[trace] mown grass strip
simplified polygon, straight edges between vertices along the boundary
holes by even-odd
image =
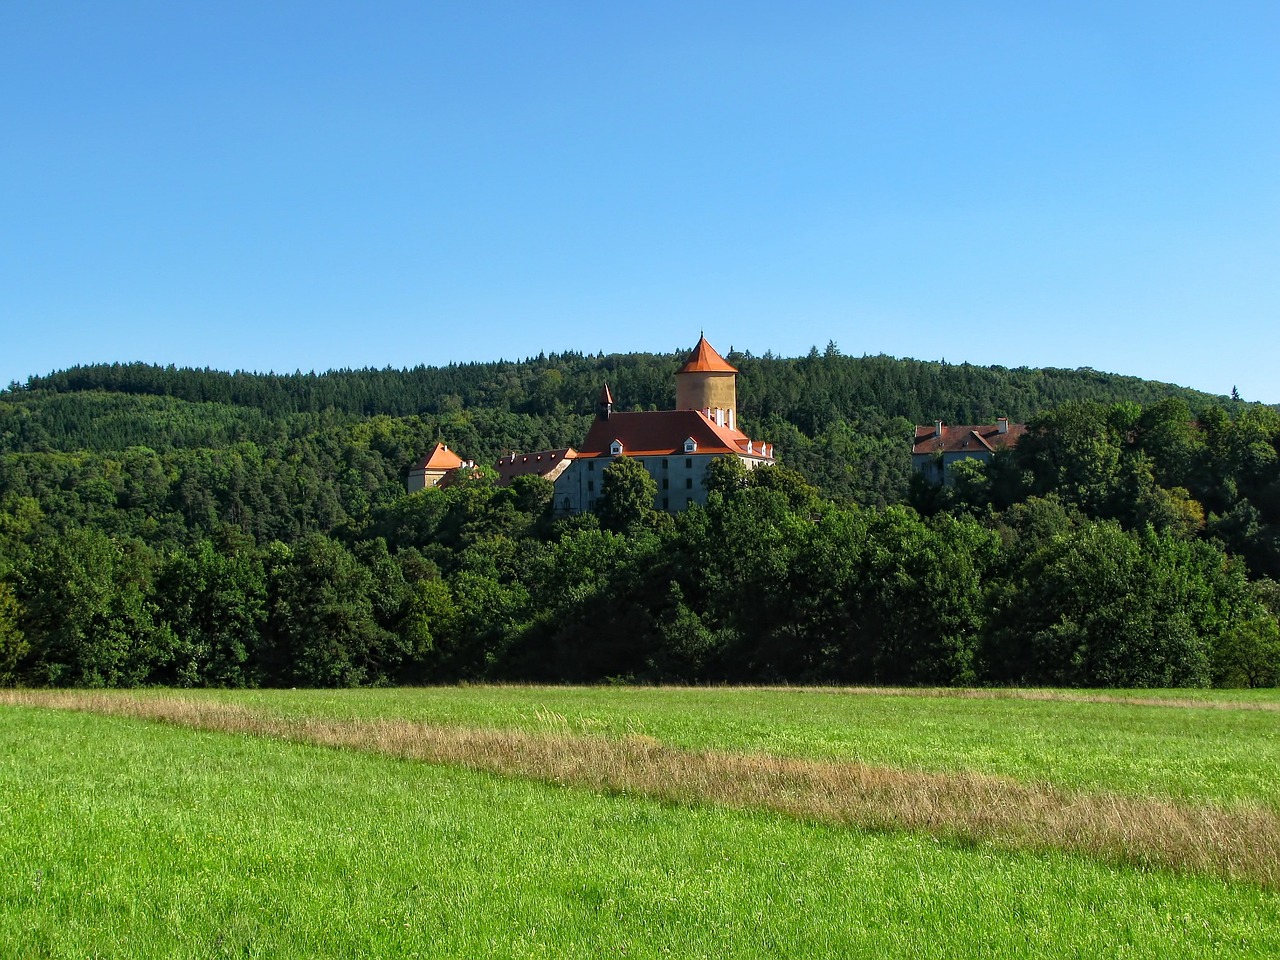
[[[1204,873],[1280,888],[1280,816],[1252,804],[1223,808],[1107,793],[1066,791],[1045,785],[1029,785],[972,773],[934,774],[843,762],[674,748],[642,735],[615,739],[576,735],[444,726],[387,720],[291,720],[209,700],[85,693],[7,691],[0,694],[3,704],[79,710],[164,722],[211,731],[271,737],[523,777],[594,790],[640,795],[681,804],[712,804],[770,811],[821,822],[875,829],[903,829],[1017,849],[1058,849],[1119,862]]]

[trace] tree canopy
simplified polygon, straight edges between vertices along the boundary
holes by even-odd
[[[650,476],[624,457],[605,469],[598,515],[556,517],[549,482],[529,476],[503,488],[482,468],[449,487],[405,494],[405,469],[439,439],[482,463],[505,452],[572,445],[584,435],[598,383],[607,377],[622,406],[668,407],[677,355],[555,356],[517,363],[263,376],[126,365],[75,368],[0,394],[0,683],[51,685],[345,685],[483,679],[1114,685],[1276,684],[1280,674],[1280,415],[1273,409],[1085,371],[1012,371],[827,353],[793,360],[736,355],[743,418],[780,450],[780,465],[746,472],[735,460],[717,461],[706,475],[707,504],[672,516],[656,513]],[[1028,435],[989,464],[963,463],[945,489],[910,482],[910,437],[916,420],[990,421],[998,413],[1028,422]]]

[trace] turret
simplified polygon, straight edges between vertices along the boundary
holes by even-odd
[[[680,410],[703,410],[711,420],[736,430],[736,369],[725,361],[711,346],[703,335],[684,364],[676,374],[676,408]]]

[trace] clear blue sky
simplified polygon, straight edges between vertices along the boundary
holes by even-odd
[[[1280,3],[1269,2],[644,2],[169,2],[18,0],[0,4],[0,384],[78,363],[133,360],[230,369],[285,371],[518,358],[545,351],[668,351],[691,346],[703,328],[715,346],[795,356],[834,339],[842,351],[990,364],[1097,368],[1280,403]]]

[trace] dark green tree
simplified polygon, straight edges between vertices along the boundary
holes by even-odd
[[[389,659],[394,659],[395,637],[378,623],[373,601],[376,586],[370,573],[342,544],[316,533],[303,539],[295,548],[277,547],[268,561],[268,672],[282,684],[310,687],[352,686],[381,680]]]
[[[0,686],[9,686],[14,684],[20,679],[19,667],[26,657],[29,649],[21,624],[22,612],[15,593],[8,583],[0,581]]]
[[[243,687],[259,685],[263,680],[256,661],[267,610],[266,579],[263,564],[251,544],[241,543],[236,547],[224,540],[222,550],[206,539],[189,550],[177,550],[162,563],[157,580],[157,602],[160,617],[175,634],[175,659],[164,682],[181,686]]]
[[[603,471],[600,496],[597,502],[596,513],[605,529],[617,532],[623,532],[635,527],[652,524],[655,512],[654,504],[657,493],[656,483],[645,468],[632,458],[618,457]]]
[[[158,620],[152,590],[153,556],[137,541],[121,541],[89,528],[76,528],[57,538],[18,575],[18,598],[22,612],[22,631],[30,648],[20,669],[26,680],[37,685],[97,687],[134,686],[155,681],[166,673],[174,658],[174,637],[167,626]]]

